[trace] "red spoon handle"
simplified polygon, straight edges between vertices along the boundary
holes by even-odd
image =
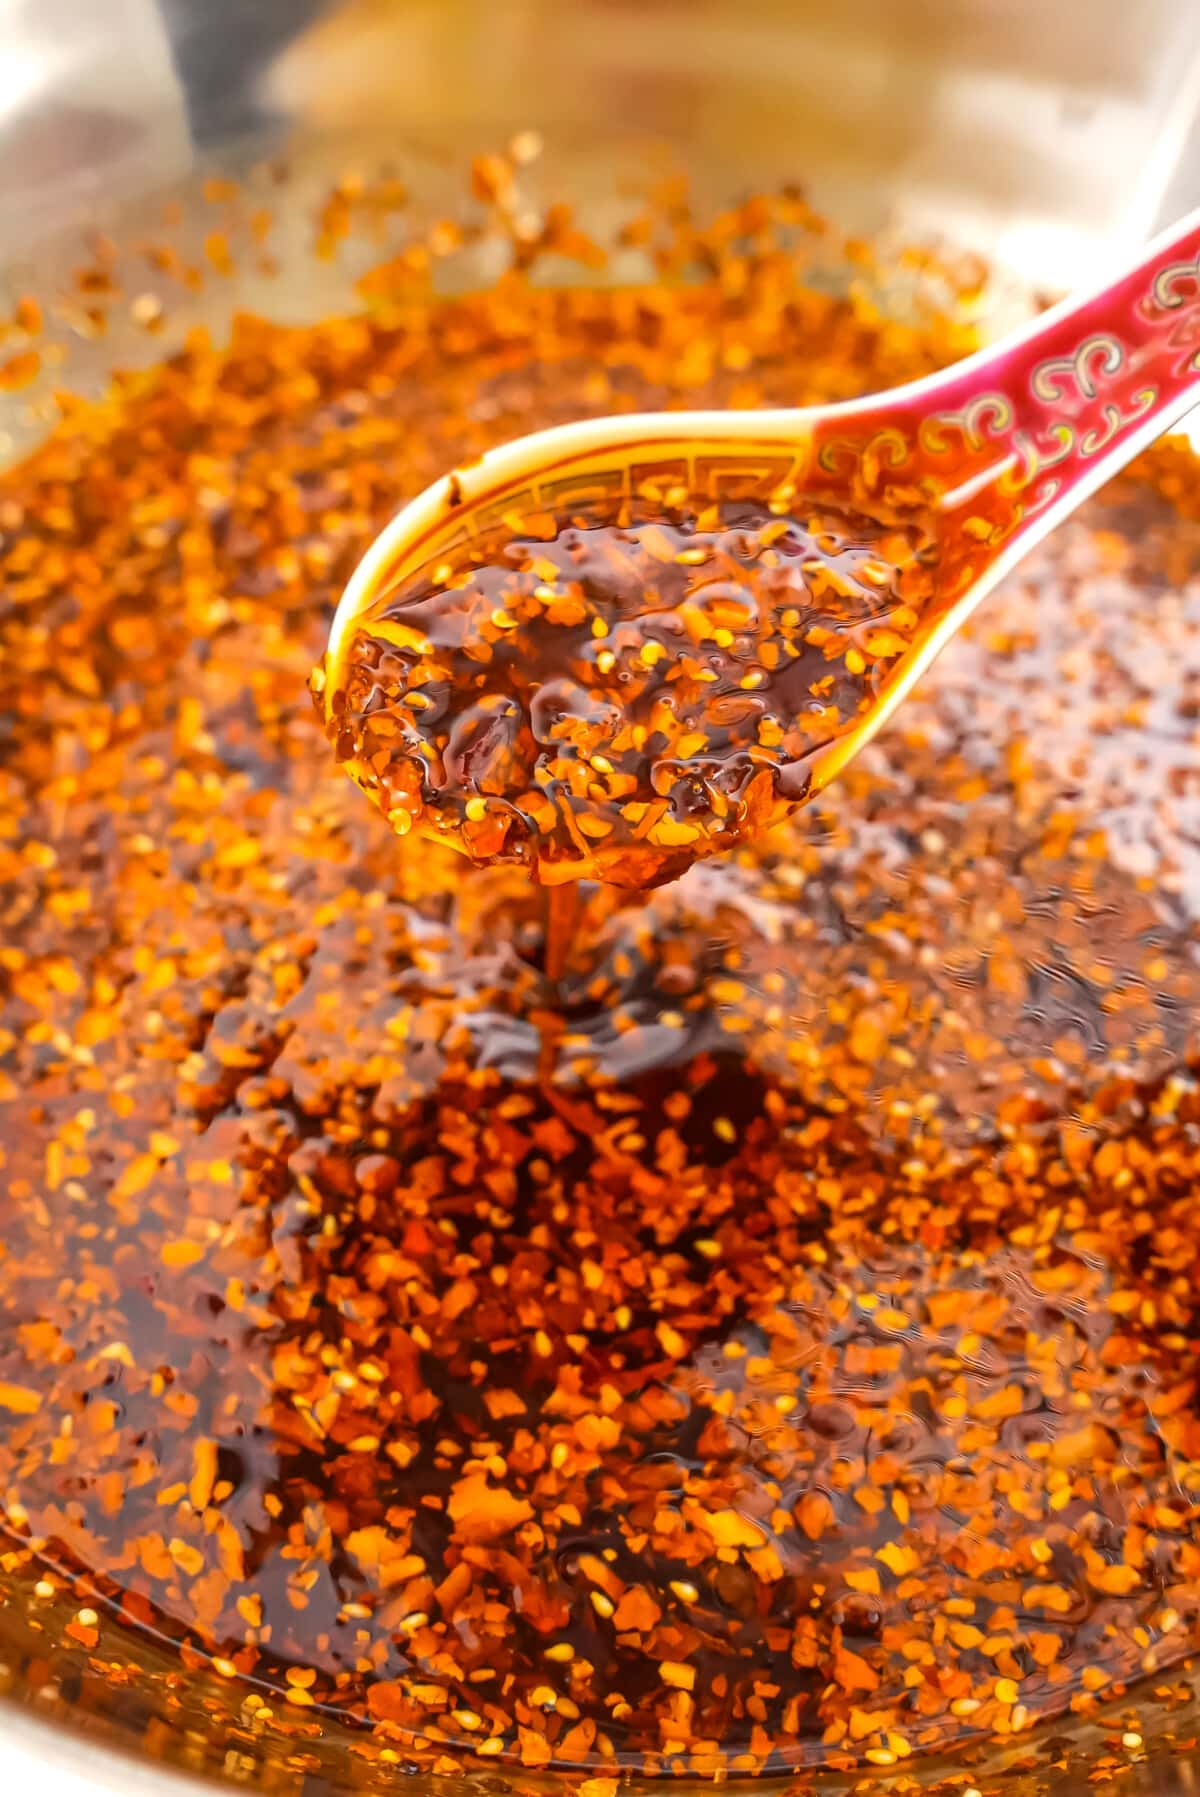
[[[930,413],[928,396],[923,407],[922,446],[936,451],[949,434],[959,433],[960,445],[972,451],[988,446],[1017,457],[1007,484],[1021,493],[1026,518],[1085,481],[1089,490],[1200,400],[1200,215],[1192,214],[1151,245],[1133,266],[1097,294],[1056,307],[996,354],[958,365],[938,386],[939,410]],[[992,378],[980,380],[986,367]]]
[[[867,503],[906,505],[916,493],[934,498],[946,521],[942,578],[944,598],[965,594],[987,569],[1029,546],[1200,400],[1200,211],[1183,220],[1145,249],[1135,262],[1099,292],[1065,301],[1001,344],[887,396],[833,408],[816,425],[813,447],[817,468],[830,485]]]

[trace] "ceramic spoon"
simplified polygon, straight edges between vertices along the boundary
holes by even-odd
[[[830,746],[814,785],[824,785],[885,721],[933,658],[996,583],[1082,502],[1200,400],[1200,215],[1198,211],[1166,231],[1094,293],[1065,301],[1000,342],[939,373],[886,392],[834,406],[747,412],[681,411],[599,418],[541,431],[502,445],[440,480],[403,508],[375,541],[347,586],[331,627],[325,693],[335,692],[360,617],[375,597],[433,562],[452,561],[456,550],[530,509],[567,516],[573,505],[661,493],[665,504],[756,496],[783,510],[807,497],[839,498],[870,514],[873,504],[894,511],[911,501],[936,520],[937,598],[862,727]]]

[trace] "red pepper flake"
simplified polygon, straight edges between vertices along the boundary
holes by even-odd
[[[17,352],[0,363],[0,390],[16,391],[29,386],[35,381],[41,370],[42,360],[40,353],[36,350],[26,349]]]

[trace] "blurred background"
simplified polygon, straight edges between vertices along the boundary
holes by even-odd
[[[293,138],[463,159],[524,126],[542,130],[552,151],[591,158],[641,142],[679,146],[693,170],[725,192],[792,175],[837,221],[870,231],[888,223],[985,249],[1022,278],[1057,288],[1085,279],[1100,257],[1200,198],[1200,7],[1195,0],[676,0],[87,0],[0,0],[0,256],[10,260],[79,215],[91,198],[105,202],[186,176],[198,156],[242,146],[248,155]]]

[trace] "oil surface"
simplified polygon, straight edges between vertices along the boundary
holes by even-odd
[[[1200,1471],[1195,731],[1200,687],[1199,483],[1190,458],[1165,452],[1059,536],[943,659],[893,727],[809,810],[632,903],[583,883],[573,955],[548,975],[540,898],[522,866],[483,867],[393,832],[337,771],[304,686],[341,585],[395,501],[486,441],[615,403],[788,403],[920,372],[945,344],[803,290],[760,210],[753,254],[707,242],[715,274],[690,288],[558,293],[528,287],[295,333],[243,320],[228,351],[198,345],[0,481],[0,1504],[0,1639],[29,1685],[58,1679],[67,1704],[119,1707],[159,1752],[187,1716],[211,1747],[298,1768],[344,1723],[361,1765],[555,1767],[692,1771],[882,1767],[1096,1705],[1124,1682],[1182,1664],[1200,1636]]]

